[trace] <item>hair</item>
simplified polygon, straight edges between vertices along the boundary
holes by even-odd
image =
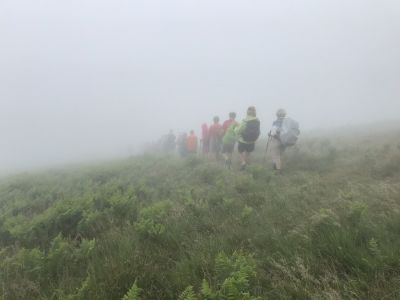
[[[247,115],[253,116],[256,117],[256,108],[253,106],[249,106],[251,107],[248,107],[247,111]]]
[[[285,110],[281,108],[279,109],[278,110],[276,114],[278,118],[284,118],[286,115],[287,114]]]
[[[219,117],[217,116],[216,115],[213,119],[214,123],[218,123],[219,121]]]
[[[236,113],[235,112],[231,112],[230,111],[229,116],[231,119],[235,119],[236,117]]]
[[[194,134],[194,130],[192,130],[191,129],[190,134]]]

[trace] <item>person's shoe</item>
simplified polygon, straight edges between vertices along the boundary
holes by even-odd
[[[247,164],[242,164],[240,168],[240,171],[244,171],[246,168]]]

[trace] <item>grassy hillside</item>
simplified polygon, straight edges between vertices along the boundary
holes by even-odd
[[[386,135],[324,138],[313,136],[303,137],[302,143],[287,152],[284,176],[275,176],[262,161],[262,153],[258,153],[252,166],[245,172],[225,170],[222,165],[192,157],[183,161],[173,157],[145,156],[91,167],[66,169],[4,178],[0,183],[0,299],[243,299],[400,299],[400,132],[394,131]]]

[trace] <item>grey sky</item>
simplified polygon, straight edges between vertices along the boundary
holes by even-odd
[[[155,138],[172,128],[177,131],[194,128],[198,131],[201,123],[210,120],[215,113],[223,118],[232,109],[242,117],[247,106],[255,104],[265,131],[273,119],[275,110],[282,106],[306,128],[325,127],[400,118],[400,1],[349,0],[260,1],[204,0],[116,1],[92,0],[36,1],[0,0],[0,168],[4,169],[125,154],[136,146]]]

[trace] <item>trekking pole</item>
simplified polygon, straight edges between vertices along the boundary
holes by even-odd
[[[268,154],[269,145],[271,140],[271,136],[270,135],[267,141],[266,150],[264,156],[263,162],[265,163],[266,162],[267,152]]]

